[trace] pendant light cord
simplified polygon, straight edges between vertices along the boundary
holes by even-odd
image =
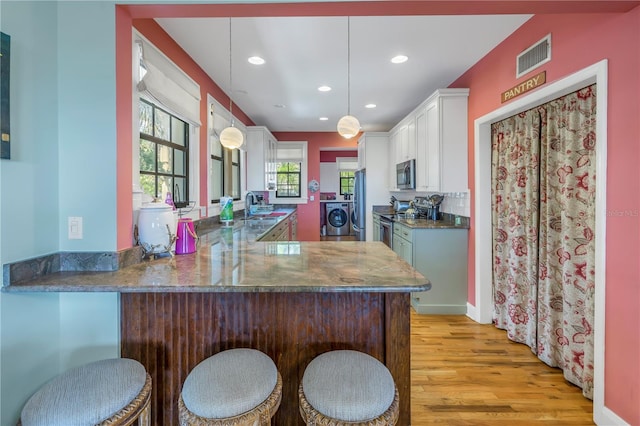
[[[232,107],[233,103],[232,98],[233,89],[232,72],[232,32],[231,17],[229,17],[229,66],[230,88],[230,92],[229,96],[230,100],[230,120],[232,128],[234,122],[233,118]]]
[[[350,16],[348,16],[348,23],[347,27],[348,31],[348,115],[352,115],[350,113]]]

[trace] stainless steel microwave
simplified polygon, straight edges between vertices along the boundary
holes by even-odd
[[[396,185],[398,189],[415,189],[415,159],[396,164]]]

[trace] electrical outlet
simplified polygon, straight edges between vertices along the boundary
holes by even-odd
[[[68,217],[68,239],[83,239],[83,217]]]

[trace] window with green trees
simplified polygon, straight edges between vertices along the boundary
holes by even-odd
[[[281,198],[288,198],[301,197],[301,163],[297,162],[279,162],[277,165],[277,174],[276,197]]]
[[[340,195],[349,194],[353,194],[354,182],[354,177],[355,171],[340,171]]]
[[[188,185],[189,174],[188,167],[189,124],[165,110],[141,98],[139,105],[140,119],[139,127],[140,135],[140,184],[145,193],[158,198],[164,199],[167,192],[171,192],[175,201],[187,202],[189,200]]]

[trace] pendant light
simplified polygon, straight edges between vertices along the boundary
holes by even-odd
[[[233,91],[232,76],[232,47],[231,36],[232,32],[231,21],[231,16],[229,19],[229,65],[230,87],[230,92],[229,96],[230,102],[230,108],[231,122],[230,126],[223,129],[220,135],[220,142],[225,148],[234,149],[238,148],[243,145],[244,138],[242,132],[238,129],[234,127],[234,120],[232,110],[233,103],[232,98]]]
[[[338,122],[337,127],[338,133],[343,137],[347,139],[351,139],[359,133],[360,129],[360,124],[357,118],[351,115],[350,114],[350,17],[348,17],[348,23],[347,27],[348,37],[348,108],[347,115],[342,117]]]

